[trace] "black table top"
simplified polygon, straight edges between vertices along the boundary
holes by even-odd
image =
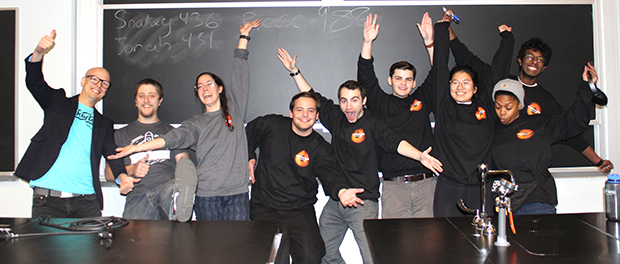
[[[183,223],[161,220],[130,220],[128,225],[114,231],[111,247],[102,246],[97,234],[71,235],[14,238],[0,242],[0,263],[166,263],[256,263],[265,264],[269,258],[272,242],[278,228],[277,221],[198,221]],[[12,232],[16,234],[62,232],[71,232],[39,225],[37,220],[0,218],[1,227],[11,226]],[[52,219],[57,223],[65,222],[73,219]]]
[[[508,226],[508,241],[512,244],[507,247],[498,247],[493,244],[498,237],[481,235],[471,223],[473,217],[410,219],[398,219],[364,220],[365,231],[376,263],[501,263],[560,263],[564,264],[575,263],[620,263],[620,222],[607,221],[603,213],[585,214],[515,216],[514,219],[517,233],[513,235]],[[493,223],[497,229],[497,217],[493,217]]]

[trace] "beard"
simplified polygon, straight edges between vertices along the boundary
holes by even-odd
[[[153,109],[149,110],[151,111],[147,111],[139,110],[139,114],[143,117],[148,118],[152,117],[155,113],[155,110]]]

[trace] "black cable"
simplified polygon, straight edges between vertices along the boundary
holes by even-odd
[[[24,234],[15,234],[10,231],[10,228],[3,228],[0,232],[0,240],[6,240],[16,238],[36,237],[58,235],[75,235],[99,233],[99,237],[102,239],[111,239],[112,235],[111,234],[115,229],[123,227],[130,223],[127,219],[115,217],[98,217],[86,218],[68,222],[56,224],[52,221],[50,217],[44,216],[38,217],[38,220],[40,225],[52,227],[73,232],[34,233]]]
[[[53,227],[64,230],[73,231],[87,231],[98,232],[104,229],[114,229],[122,227],[128,225],[128,220],[123,218],[113,217],[97,217],[85,218],[73,221],[57,224],[53,222],[51,218],[42,216],[39,216],[40,225]]]

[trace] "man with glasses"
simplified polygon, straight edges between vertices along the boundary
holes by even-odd
[[[107,156],[115,153],[116,146],[113,135],[113,122],[100,114],[94,107],[104,96],[111,84],[108,71],[99,67],[90,69],[81,80],[82,92],[78,95],[67,98],[64,89],[53,89],[45,82],[42,71],[42,58],[54,45],[56,34],[54,29],[50,35],[43,36],[32,54],[26,58],[26,86],[44,111],[44,120],[43,125],[36,135],[31,139],[31,143],[15,171],[15,175],[29,182],[34,190],[33,196],[32,217],[47,216],[54,218],[77,218],[101,216],[103,200],[98,171],[102,155]],[[115,178],[126,173],[122,160],[110,160],[110,166]]]
[[[521,45],[517,59],[520,69],[518,79],[522,84],[525,91],[524,102],[525,106],[521,112],[522,115],[535,115],[544,114],[550,116],[562,112],[563,108],[555,99],[553,95],[537,83],[537,79],[544,71],[547,67],[551,58],[552,52],[551,47],[540,38],[532,38]],[[603,159],[597,155],[593,149],[581,134],[577,136],[561,143],[572,147],[579,151],[594,164],[601,172],[606,173],[613,169],[612,161]],[[593,84],[589,84],[593,89],[597,91],[594,96],[593,102],[600,105],[604,105],[608,102],[605,94]]]

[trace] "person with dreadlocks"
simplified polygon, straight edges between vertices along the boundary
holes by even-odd
[[[180,127],[172,130],[165,135],[159,138],[140,145],[130,145],[126,147],[117,149],[118,153],[108,158],[120,158],[136,152],[163,148],[174,149],[190,148],[196,150],[198,183],[195,201],[196,220],[249,220],[249,201],[248,188],[249,178],[247,141],[244,127],[249,88],[249,72],[247,44],[250,39],[249,34],[252,29],[261,25],[258,19],[239,27],[240,36],[237,48],[234,52],[233,70],[231,86],[228,92],[221,78],[211,72],[205,72],[198,75],[194,88],[195,94],[204,105],[206,109],[205,113],[197,115],[183,122]]]

